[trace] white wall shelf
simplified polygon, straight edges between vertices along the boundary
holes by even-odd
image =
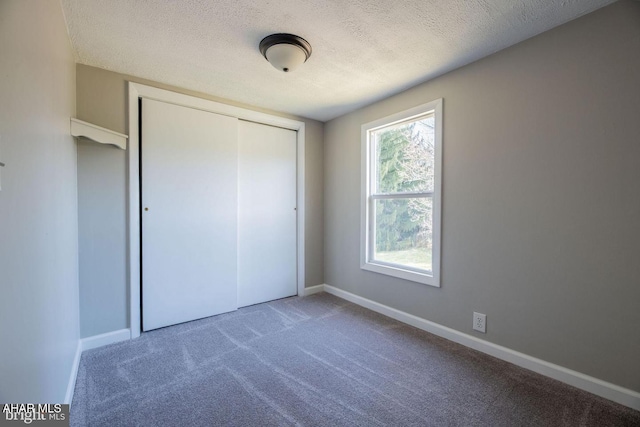
[[[71,135],[75,137],[84,137],[99,143],[113,145],[124,150],[127,150],[127,142],[128,136],[105,128],[103,128],[71,117],[70,122]]]

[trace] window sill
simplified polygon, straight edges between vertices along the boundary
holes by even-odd
[[[424,273],[381,264],[370,262],[361,264],[361,269],[377,273],[395,277],[411,281],[416,282],[435,287],[440,287],[439,278],[434,276],[433,274]]]

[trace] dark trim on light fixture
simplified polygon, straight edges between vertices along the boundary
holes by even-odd
[[[306,40],[301,37],[292,34],[284,33],[276,33],[263,38],[259,45],[260,53],[266,58],[266,51],[271,47],[278,44],[290,44],[298,47],[302,49],[305,53],[307,59],[311,56],[312,50],[311,46]]]
[[[282,44],[291,44],[303,50],[306,56],[305,61],[311,56],[312,50],[311,45],[304,39],[296,35],[285,33],[276,33],[263,38],[259,45],[259,49],[262,55],[268,60],[266,53],[269,48],[275,45]]]

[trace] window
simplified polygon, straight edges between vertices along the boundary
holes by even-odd
[[[442,108],[442,99],[434,101],[362,126],[362,217],[361,268],[380,273],[439,287],[440,253]]]

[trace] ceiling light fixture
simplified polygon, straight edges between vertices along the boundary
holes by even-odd
[[[286,72],[292,71],[300,65],[307,61],[312,52],[311,45],[304,39],[296,35],[284,33],[280,33],[267,36],[260,43],[258,48],[267,61],[277,69]]]

